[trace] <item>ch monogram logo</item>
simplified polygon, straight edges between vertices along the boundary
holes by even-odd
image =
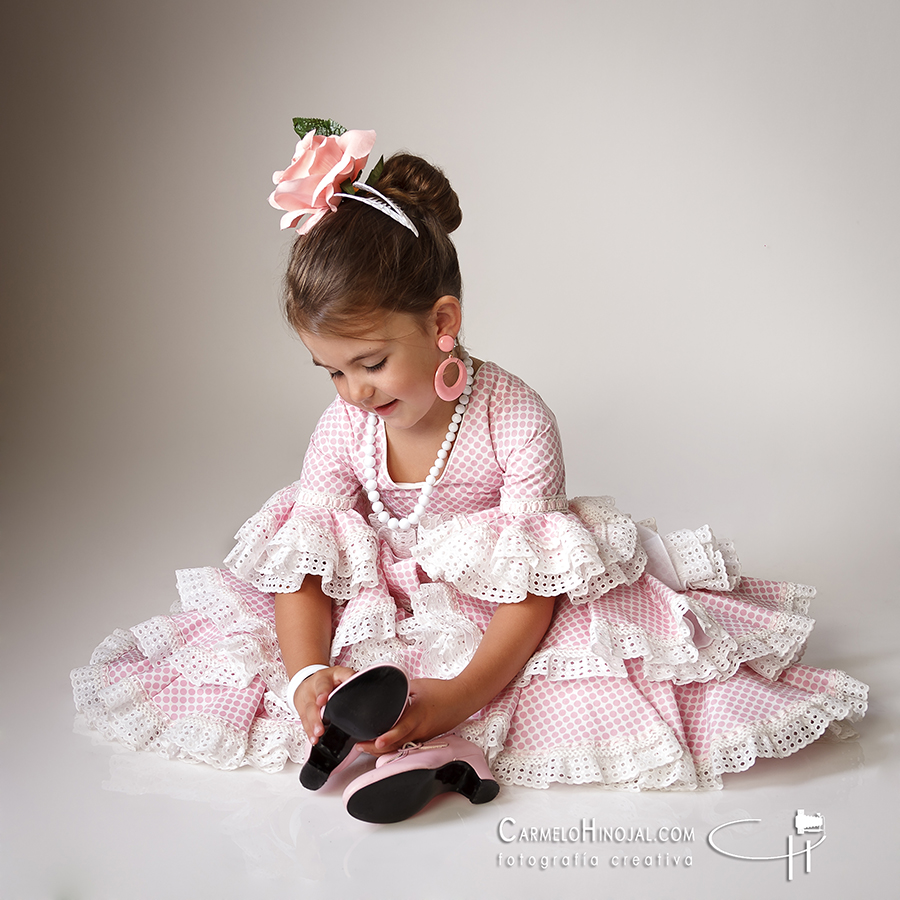
[[[794,873],[794,859],[803,856],[805,873],[810,874],[812,865],[812,851],[823,843],[826,836],[823,815],[816,813],[807,813],[802,809],[797,809],[793,822],[795,834],[789,833],[786,837],[786,853],[766,856],[755,856],[743,855],[720,847],[713,838],[722,830],[738,824],[759,822],[763,820],[750,818],[732,821],[716,827],[709,834],[707,840],[712,849],[725,856],[737,859],[760,861],[787,860],[787,880],[792,882]],[[795,836],[805,836],[809,834],[821,834],[814,842],[809,839],[804,839],[802,848],[796,849],[794,843]]]

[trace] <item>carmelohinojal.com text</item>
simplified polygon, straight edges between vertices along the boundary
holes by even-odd
[[[675,826],[665,826],[654,828],[634,826],[598,826],[595,819],[582,819],[579,824],[570,826],[519,826],[512,817],[505,817],[498,823],[497,834],[503,844],[581,844],[606,843],[631,845],[626,848],[616,847],[622,851],[606,855],[584,850],[553,848],[564,852],[537,852],[532,845],[526,850],[515,848],[518,852],[498,852],[497,865],[502,868],[553,869],[580,869],[607,866],[614,868],[690,868],[693,864],[692,855],[676,852],[676,848],[670,847],[664,852],[646,845],[693,843],[694,829]],[[642,844],[639,853],[636,844]]]

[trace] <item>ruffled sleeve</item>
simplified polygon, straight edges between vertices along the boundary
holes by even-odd
[[[545,596],[568,595],[575,604],[596,600],[620,584],[632,584],[642,573],[647,560],[632,520],[614,508],[611,498],[577,498],[566,512],[507,514],[499,508],[467,516],[458,516],[431,529],[421,529],[414,555],[431,579],[447,581],[464,593],[491,602],[518,602],[530,594]]]
[[[583,499],[570,505],[566,497],[562,447],[555,418],[537,394],[518,379],[493,366],[498,375],[491,387],[485,418],[493,465],[500,471],[499,505],[483,511],[454,516],[434,525],[422,524],[413,554],[430,579],[449,582],[465,594],[493,602],[518,602],[530,593],[549,597],[565,594],[578,603],[596,599],[619,584],[631,583],[641,575],[646,559],[632,519],[617,511],[609,498]]]
[[[237,544],[225,560],[226,566],[241,579],[266,592],[286,593],[298,590],[307,574],[321,576],[324,593],[336,600],[345,601],[355,596],[362,587],[373,587],[377,582],[377,543],[374,533],[357,508],[361,489],[359,477],[347,451],[347,447],[358,446],[360,422],[352,409],[338,399],[325,411],[311,439],[300,480],[273,495],[260,511],[249,519],[236,534]]]

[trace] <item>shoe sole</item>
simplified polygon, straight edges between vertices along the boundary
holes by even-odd
[[[379,666],[361,673],[352,681],[334,692],[324,707],[323,713],[324,733],[311,749],[310,754],[300,773],[301,785],[310,790],[320,790],[334,770],[347,756],[356,742],[373,740],[393,727],[402,713],[408,696],[408,679],[403,671],[393,666]]]
[[[362,787],[351,795],[346,802],[347,811],[355,818],[372,823],[387,824],[405,820],[419,812],[440,794],[451,792],[459,793],[474,804],[486,803],[494,799],[500,790],[497,781],[480,778],[470,764],[462,760],[453,760],[435,769],[414,769],[405,771]]]

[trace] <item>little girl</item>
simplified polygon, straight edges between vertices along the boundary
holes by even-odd
[[[276,174],[271,202],[298,231],[286,277],[286,314],[316,364],[333,380],[338,396],[324,413],[309,444],[299,481],[278,492],[240,530],[226,570],[198,569],[178,572],[179,601],[172,612],[110,636],[73,676],[77,706],[99,732],[128,746],[229,769],[248,764],[270,772],[306,759],[301,778],[307,787],[320,788],[336,767],[364,749],[379,763],[350,784],[345,793],[350,813],[371,821],[395,821],[413,814],[438,793],[455,790],[477,803],[493,799],[499,782],[543,788],[554,782],[593,783],[610,788],[687,790],[722,787],[722,773],[746,770],[758,757],[787,756],[827,732],[842,736],[865,710],[866,687],[843,673],[798,664],[813,623],[806,615],[813,589],[741,577],[733,549],[705,528],[659,536],[651,523],[635,523],[606,497],[566,498],[560,439],[553,415],[530,387],[492,362],[470,359],[459,343],[461,278],[450,234],[462,221],[457,196],[442,173],[418,157],[397,154],[360,181],[375,135],[316,120],[295,120],[301,138],[290,168]]]

